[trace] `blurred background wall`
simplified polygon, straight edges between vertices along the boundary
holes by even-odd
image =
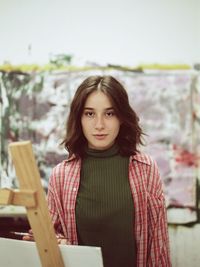
[[[61,0],[53,1],[43,0],[39,1],[27,0],[0,0],[0,63],[6,60],[15,63],[27,63],[32,62],[39,63],[43,63],[47,62],[51,54],[64,53],[70,53],[74,55],[76,59],[76,64],[83,64],[87,61],[95,62],[98,64],[105,64],[110,63],[114,64],[131,65],[131,66],[143,63],[183,63],[192,64],[200,61],[200,0],[175,0],[171,1],[163,0],[98,0]]]
[[[186,64],[190,66],[200,62],[200,0],[194,0],[104,0],[65,0],[39,0],[0,0],[0,66],[5,63],[18,64],[46,64],[54,55],[61,54],[72,55],[72,62],[74,66],[97,65],[104,66],[108,64],[131,66],[137,66],[141,64]],[[173,267],[198,267],[200,260],[199,248],[200,244],[199,238],[200,232],[198,200],[200,196],[198,182],[196,188],[197,198],[196,207],[186,209],[174,209],[172,217],[180,220],[169,224],[171,251]],[[172,79],[167,75],[163,78],[168,84],[161,84],[159,79],[155,79],[155,84],[159,83],[159,88],[166,88],[175,90],[181,86],[187,90],[189,96],[191,91],[196,92],[196,88],[200,88],[199,72],[195,71],[194,75],[190,71],[182,74],[181,79],[172,72]],[[62,79],[54,83],[55,77],[46,77],[51,81],[47,85],[48,89],[57,90],[62,93],[70,84],[64,74],[60,74]],[[1,85],[5,90],[9,88],[12,95],[12,82],[8,83],[11,74],[4,73],[1,77],[1,81],[6,77]],[[33,83],[40,83],[40,77],[34,74],[30,81],[31,86],[35,88]],[[27,104],[27,99],[23,92],[22,97],[17,93],[17,99]],[[13,209],[7,213],[11,216],[15,216],[14,223],[18,223],[16,216],[17,212]],[[19,80],[23,84],[21,76],[13,80],[19,86]],[[135,81],[136,76],[128,74],[127,82],[131,78]],[[194,180],[199,179],[199,170],[195,173]],[[5,209],[0,215],[0,223],[5,215]],[[186,220],[195,214],[195,220]],[[14,111],[17,109],[15,100],[13,102]],[[69,79],[72,79],[74,74],[69,73]],[[28,97],[32,96],[30,92],[27,87]],[[200,100],[199,95],[192,100]],[[10,117],[17,122],[11,112]],[[180,85],[184,80],[190,82]],[[180,216],[181,211],[188,212]],[[5,219],[5,228],[9,225]],[[78,79],[82,78],[82,74],[78,75]],[[6,122],[2,120],[0,126]],[[126,75],[121,74],[123,79]],[[19,115],[15,111],[15,116]],[[199,127],[200,121],[197,121]],[[172,82],[173,86],[169,87]],[[29,79],[25,82],[29,83]]]

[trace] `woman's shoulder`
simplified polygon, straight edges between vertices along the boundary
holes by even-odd
[[[134,161],[138,162],[151,166],[151,165],[155,165],[155,160],[149,155],[145,153],[141,152],[135,152],[137,153],[131,156],[131,160],[134,162]]]
[[[160,193],[161,187],[161,180],[160,173],[158,168],[157,163],[150,155],[144,153],[140,153],[140,152],[132,156],[132,160],[133,164],[137,164],[140,165],[137,167],[141,170],[143,170],[143,172],[141,172],[144,176],[147,182],[147,186],[148,190],[149,193],[157,195],[159,190]],[[133,166],[134,169],[134,165]]]
[[[64,160],[59,163],[53,168],[52,172],[54,175],[59,174],[66,173],[64,172],[72,171],[72,170],[80,167],[81,161],[82,160],[75,158],[77,157],[71,157],[69,158],[68,158]]]

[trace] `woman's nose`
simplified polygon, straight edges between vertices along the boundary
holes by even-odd
[[[97,117],[95,123],[95,129],[100,130],[104,128],[104,122],[102,117]]]

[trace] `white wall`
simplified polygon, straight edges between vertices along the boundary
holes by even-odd
[[[197,15],[198,15],[197,24],[198,31],[197,36],[197,49],[196,49],[198,52],[197,56],[198,60],[199,63],[200,61],[200,1],[196,1],[198,2],[197,9],[198,10]]]
[[[7,60],[14,64],[26,62],[47,63],[50,54],[63,53],[74,54],[76,64],[83,64],[86,60],[104,64],[110,63],[115,64],[123,64],[133,66],[142,63],[186,63],[191,64],[200,61],[200,33],[198,25],[200,26],[200,0],[194,0],[114,0],[45,0],[0,0],[0,64]],[[31,44],[31,51],[27,49]]]

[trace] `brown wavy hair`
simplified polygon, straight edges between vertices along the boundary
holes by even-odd
[[[112,76],[90,76],[83,81],[77,89],[77,90],[72,101],[66,127],[66,135],[62,143],[69,152],[69,157],[73,155],[77,157],[83,157],[85,148],[87,144],[87,141],[83,133],[81,123],[81,118],[86,100],[89,95],[94,91],[99,90],[104,93],[108,96],[112,104],[116,114],[119,119],[121,123],[119,133],[116,139],[116,141],[119,147],[119,153],[123,156],[127,156],[134,155],[138,150],[138,145],[143,145],[142,136],[144,134],[139,124],[139,119],[137,115],[130,105],[127,93],[125,89],[121,83]]]

